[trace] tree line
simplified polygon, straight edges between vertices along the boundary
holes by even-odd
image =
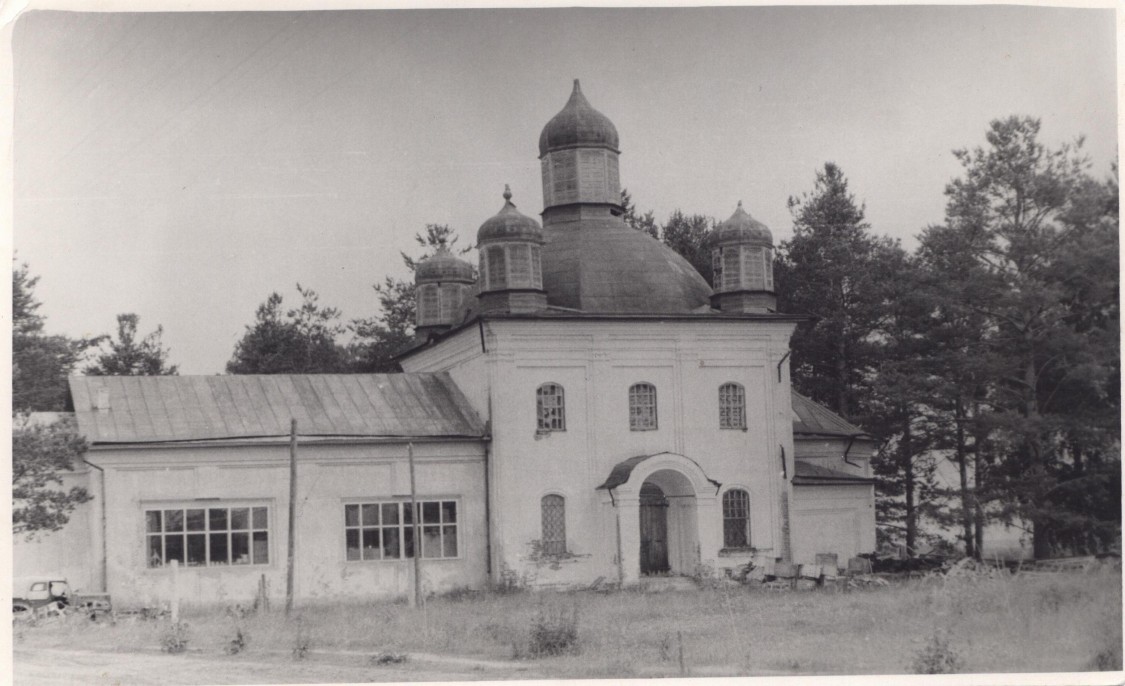
[[[879,445],[874,461],[880,542],[902,543],[912,552],[935,540],[937,529],[955,530],[967,554],[980,557],[986,525],[997,522],[1026,528],[1037,557],[1102,550],[1120,538],[1120,377],[1117,165],[1105,180],[1093,177],[1080,140],[1051,150],[1039,140],[1040,121],[1021,116],[991,122],[984,146],[955,150],[961,173],[946,186],[944,220],[920,229],[914,251],[873,231],[841,168],[830,162],[817,171],[810,191],[788,198],[794,235],[776,246],[778,311],[811,316],[792,337],[791,376],[796,389],[865,428]],[[412,281],[389,276],[374,286],[381,311],[370,318],[346,320],[338,309],[322,304],[316,291],[297,284],[298,304],[289,308],[275,291],[260,305],[225,368],[226,373],[331,373],[399,371],[394,355],[412,341],[415,304]],[[141,337],[136,315],[119,315],[116,335],[81,341],[45,334],[32,291],[36,280],[22,264],[13,272],[13,397],[15,409],[60,410],[65,406],[65,378],[94,349],[98,354],[81,370],[88,374],[175,374],[160,340],[162,329]],[[664,223],[637,208],[627,190],[622,192],[625,222],[682,254],[711,283],[716,219],[675,210]],[[419,255],[401,255],[408,272],[440,247],[453,248],[458,238],[449,226],[429,225],[416,238]],[[958,478],[952,487],[937,477],[944,461]]]

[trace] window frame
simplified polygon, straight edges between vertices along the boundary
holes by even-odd
[[[746,398],[745,387],[739,383],[731,381],[720,385],[718,390],[719,410],[719,430],[747,430],[746,409]],[[731,421],[731,414],[738,412],[734,422]],[[733,395],[724,393],[725,390],[734,391]]]
[[[259,500],[215,499],[141,503],[144,569],[157,570],[170,568],[172,561],[179,561],[181,568],[202,569],[259,569],[272,566],[276,558],[273,548],[272,524],[274,519],[272,502]],[[213,544],[225,533],[225,562],[214,560]],[[198,537],[202,540],[201,563],[191,562],[193,544],[188,537]],[[236,538],[243,534],[246,562],[236,562]],[[179,538],[180,552],[179,557],[170,557],[167,541]],[[171,529],[167,527],[168,513],[180,512],[179,529]],[[235,527],[233,511],[246,510],[244,527]],[[213,527],[216,521],[214,512],[225,512],[221,519],[225,524],[221,527]],[[202,517],[201,528],[193,528],[189,520],[193,517]],[[158,530],[153,531],[151,514],[158,515]],[[159,556],[153,548],[153,539],[159,539]],[[259,526],[259,514],[264,515],[264,523]],[[260,539],[264,546],[255,545]],[[153,564],[157,557],[160,564]],[[195,512],[199,515],[188,515]]]
[[[540,533],[540,548],[544,556],[551,557],[562,557],[568,555],[566,516],[566,497],[559,493],[546,493],[540,499],[541,528]],[[558,511],[548,523],[548,507]],[[556,524],[551,532],[554,536],[548,537],[548,524]]]
[[[752,549],[750,495],[747,489],[740,487],[732,487],[724,491],[720,503],[722,518],[723,550],[745,550]],[[730,532],[737,526],[743,540],[740,545],[737,541],[731,545]],[[741,502],[728,502],[741,496]],[[742,513],[737,512],[734,508],[742,508]]]
[[[562,384],[555,382],[545,382],[537,387],[536,396],[537,433],[566,432],[566,424],[565,390]],[[545,407],[544,403],[546,399],[557,397],[557,405],[550,407]],[[555,411],[554,416],[547,416],[546,411]],[[551,388],[557,390],[556,394],[549,393]]]
[[[464,514],[460,498],[427,496],[417,499],[415,515],[408,523],[405,515],[410,512],[410,500],[398,498],[347,499],[342,501],[343,561],[357,564],[387,562],[400,562],[413,560],[416,546],[414,532],[416,527],[422,537],[422,560],[428,561],[464,559],[461,529]],[[365,532],[378,531],[378,557],[366,557]],[[438,528],[437,546],[440,554],[435,556],[426,555],[427,528]],[[386,531],[396,531],[395,542],[397,556],[391,557],[386,554]],[[356,531],[358,557],[350,557],[352,548],[349,542],[348,531]],[[437,504],[437,521],[427,521],[427,506]],[[452,528],[454,554],[447,555],[446,537]],[[386,507],[394,507],[396,522],[385,523]],[[373,507],[378,514],[375,522],[366,522],[367,507]],[[356,524],[349,524],[349,508],[356,508]],[[447,521],[445,507],[448,503],[453,506],[453,518]]]
[[[629,422],[630,431],[654,431],[659,429],[657,390],[655,384],[648,382],[638,382],[631,385],[628,392]],[[643,392],[651,398],[651,403],[647,398],[642,396]],[[651,426],[645,417],[651,415]]]

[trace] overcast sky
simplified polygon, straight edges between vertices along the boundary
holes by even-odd
[[[49,332],[76,336],[110,332],[117,312],[137,312],[144,332],[160,324],[182,373],[220,373],[258,305],[275,289],[295,304],[298,281],[352,318],[371,316],[377,307],[371,285],[387,274],[406,276],[398,251],[414,251],[412,236],[428,223],[450,223],[468,244],[481,223],[500,209],[505,182],[522,212],[536,215],[542,208],[537,143],[541,127],[565,104],[575,77],[592,104],[615,122],[621,138],[621,178],[639,207],[663,221],[674,208],[726,219],[739,200],[782,241],[792,234],[786,198],[811,189],[816,170],[829,160],[841,165],[875,232],[901,238],[909,248],[921,227],[943,220],[944,185],[959,173],[951,149],[982,144],[989,120],[1017,113],[1041,117],[1043,138],[1053,146],[1084,133],[1096,176],[1106,176],[1117,149],[1113,10],[950,6],[944,7],[458,10],[291,13],[112,14],[33,12],[21,16],[13,31],[15,89],[14,246],[41,279],[37,290]]]

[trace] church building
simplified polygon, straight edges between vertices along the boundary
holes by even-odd
[[[811,564],[818,554],[835,554],[840,562],[876,548],[871,436],[790,388],[789,343],[802,316],[776,312],[772,233],[740,205],[717,227],[712,285],[665,244],[625,224],[620,194],[618,133],[610,120],[590,105],[576,81],[568,102],[545,126],[538,142],[544,200],[540,220],[521,212],[505,188],[501,208],[477,231],[478,266],[441,250],[416,267],[417,336],[399,358],[403,374],[70,378],[77,427],[88,439],[89,488],[96,497],[57,538],[82,542],[84,553],[74,556],[75,575],[87,574],[86,588],[166,600],[175,585],[187,600],[232,602],[252,597],[263,575],[272,594],[284,594],[288,532],[290,420],[298,424],[295,585],[298,599],[403,595],[412,587],[413,556],[420,553],[423,585],[430,592],[497,584],[576,588],[596,583],[634,584],[649,575],[727,574],[749,563],[768,570],[777,560]],[[45,556],[16,548],[17,576]]]

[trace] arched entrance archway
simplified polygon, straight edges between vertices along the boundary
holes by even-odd
[[[643,576],[664,573],[691,574],[696,561],[697,539],[697,520],[695,492],[690,480],[682,473],[674,469],[662,469],[653,473],[646,478],[640,487],[640,571]]]

